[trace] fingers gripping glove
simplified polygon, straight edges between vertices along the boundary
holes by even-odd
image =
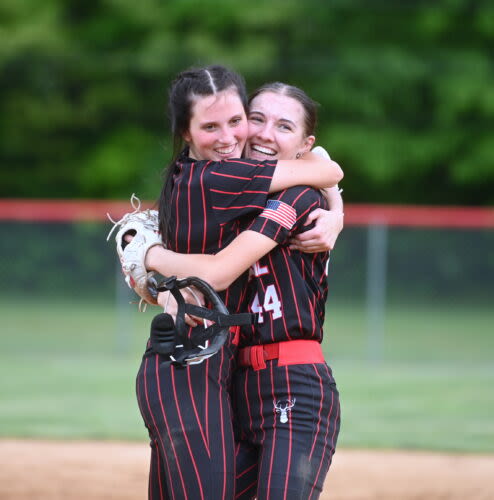
[[[157,284],[153,272],[148,271],[145,266],[145,260],[147,252],[152,246],[163,245],[159,231],[159,219],[157,210],[140,210],[140,200],[133,194],[131,198],[131,204],[135,211],[125,214],[117,223],[108,215],[114,226],[108,235],[107,242],[116,227],[120,228],[115,237],[117,253],[119,257],[126,283],[141,297],[141,301],[157,306],[157,293],[156,288]],[[131,242],[124,241],[127,234],[133,236]]]
[[[224,344],[230,334],[230,327],[255,323],[255,315],[249,313],[243,314],[229,314],[228,310],[219,296],[207,282],[195,277],[190,277],[179,280],[175,277],[165,279],[157,288],[157,292],[170,291],[177,302],[178,308],[175,323],[169,314],[163,313],[156,315],[152,322],[150,340],[153,350],[163,355],[167,355],[174,364],[183,365],[198,364],[217,353]],[[179,290],[192,286],[199,290],[204,296],[210,308],[185,303]],[[185,318],[186,313],[205,319],[212,324],[204,321],[204,325],[190,328],[186,325]]]

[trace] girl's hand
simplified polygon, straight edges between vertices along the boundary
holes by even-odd
[[[178,309],[178,305],[171,292],[167,291],[158,293],[157,301],[164,311],[172,316],[175,322]],[[184,298],[185,302],[200,306],[204,306],[205,301],[202,293],[195,289],[192,294],[192,289],[186,288],[181,290],[181,293]],[[185,320],[186,324],[192,327],[198,326],[203,320],[194,316],[192,316],[185,314]]]
[[[308,225],[315,221],[315,227],[308,231],[296,235],[290,239],[290,249],[298,250],[307,253],[312,253],[329,251],[333,249],[338,236],[343,228],[344,223],[343,212],[336,210],[329,211],[318,208],[312,211],[308,216],[305,225]]]

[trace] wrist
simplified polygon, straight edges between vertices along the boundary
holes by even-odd
[[[343,208],[335,208],[330,210],[330,213],[333,215],[335,223],[339,230],[340,231],[341,231],[344,225],[344,215]]]
[[[343,208],[332,208],[328,211],[335,216],[343,218],[344,216]]]
[[[157,271],[156,266],[164,249],[163,245],[154,245],[147,251],[145,259],[145,266],[147,270]]]

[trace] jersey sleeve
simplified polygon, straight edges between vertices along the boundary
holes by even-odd
[[[308,215],[313,209],[318,208],[328,209],[327,201],[319,191],[307,186],[297,186],[272,195],[267,201],[266,205],[263,211],[250,223],[246,229],[258,232],[270,238],[279,244],[285,243],[292,234],[296,234],[308,230],[312,226],[304,226]]]
[[[247,216],[254,216],[263,210],[267,202],[270,187],[277,161],[267,161],[261,162],[248,159],[231,159],[219,162],[210,162],[205,174],[210,195],[211,207],[219,223],[223,224]]]

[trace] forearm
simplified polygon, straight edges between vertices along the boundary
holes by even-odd
[[[343,199],[340,192],[338,185],[330,188],[326,188],[322,190],[324,195],[328,202],[331,211],[339,212],[343,213]]]
[[[179,254],[158,246],[150,249],[146,259],[146,267],[165,276],[176,276],[180,278],[191,276],[195,276],[208,282],[215,290],[220,291],[225,289],[246,270],[264,255],[270,251],[276,246],[276,242],[261,234],[253,231],[244,231],[233,240],[230,244],[215,255],[203,254]]]
[[[330,210],[317,209],[310,213],[306,223],[313,223],[316,225],[307,232],[299,233],[290,240],[291,248],[310,253],[327,251],[333,249],[337,238],[344,226],[343,199],[337,186],[332,188],[322,190],[330,206]]]
[[[337,163],[329,159],[322,158],[318,155],[310,152],[305,154],[301,160],[279,160],[276,167],[271,184],[270,192],[276,192],[297,185],[308,185],[318,189],[334,187],[343,177],[343,171]]]
[[[176,276],[179,278],[184,278],[190,276],[196,276],[207,281],[209,277],[209,271],[214,272],[216,264],[215,256],[207,254],[182,254],[171,251],[159,246],[150,248],[146,257],[146,268],[152,271],[156,271],[164,276]]]

